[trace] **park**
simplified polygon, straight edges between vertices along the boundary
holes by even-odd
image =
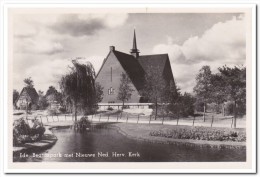
[[[155,69],[149,69],[145,78],[145,85],[141,93],[149,102],[135,103],[128,103],[134,91],[129,75],[122,73],[120,77],[120,82],[116,97],[122,103],[100,103],[105,93],[102,86],[95,80],[96,76],[91,63],[81,65],[77,60],[73,60],[73,67],[60,78],[60,92],[51,85],[45,95],[42,91],[36,92],[31,77],[24,80],[25,86],[20,94],[14,91],[14,102],[13,118],[14,122],[13,133],[13,145],[14,161],[106,161],[110,162],[119,161],[134,161],[138,162],[163,161],[246,161],[246,123],[245,100],[245,68],[222,66],[217,74],[212,74],[209,66],[205,66],[198,72],[193,94],[183,93],[171,83],[165,87],[158,77],[153,77]],[[54,154],[60,153],[65,154],[73,153],[96,154],[100,152],[109,152],[106,158],[98,156],[94,157],[64,157],[64,156],[48,158],[50,156],[32,156],[33,153]],[[114,158],[112,152],[123,154],[135,152],[141,155],[131,157],[125,156]],[[20,153],[28,154],[20,158]]]

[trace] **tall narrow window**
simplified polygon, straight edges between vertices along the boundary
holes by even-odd
[[[108,95],[114,95],[115,91],[112,87],[109,89],[108,90]]]
[[[112,81],[112,66],[111,68],[111,83]]]

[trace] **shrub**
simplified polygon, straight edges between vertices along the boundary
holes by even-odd
[[[245,103],[241,102],[238,102],[237,105],[237,109],[236,107],[237,114],[238,116],[242,116],[246,114],[246,107]],[[228,102],[226,102],[225,107],[226,110],[225,111],[226,115],[234,115],[234,103],[230,101]]]
[[[163,131],[162,130],[150,132],[150,136],[155,136],[171,138],[178,139],[189,139],[198,140],[217,141],[231,141],[244,142],[246,141],[246,137],[245,133],[240,132],[240,133],[233,131],[223,131],[214,129],[210,130],[205,128],[199,127],[194,127],[196,128],[189,129],[185,129],[183,128],[175,130],[177,129],[175,129]]]
[[[60,107],[59,110],[59,112],[64,113],[66,113],[66,108],[62,107]]]
[[[123,109],[129,109],[131,107],[129,105],[125,105],[124,104]]]
[[[88,117],[84,117],[86,116],[83,117],[79,120],[74,123],[74,129],[80,132],[82,132],[86,131],[87,128],[90,128],[91,123],[88,119]]]
[[[112,107],[108,107],[107,110],[111,111],[114,110]]]
[[[60,112],[56,109],[48,109],[48,115],[58,115],[59,113]]]
[[[227,102],[225,105],[225,114],[228,115],[233,115],[234,111],[233,113],[233,103],[231,102]]]
[[[31,110],[38,110],[39,106],[38,108],[38,105],[34,104],[31,106]]]
[[[41,139],[41,138],[45,131],[45,129],[41,123],[40,123],[36,120],[34,121],[34,125],[31,129],[28,123],[26,122],[24,118],[19,118],[21,119],[16,120],[13,125],[13,145],[16,146],[29,142],[33,142],[38,140]]]

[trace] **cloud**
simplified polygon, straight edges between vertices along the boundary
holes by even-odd
[[[172,71],[175,79],[175,81],[177,85],[181,90],[183,92],[192,92],[193,88],[195,84],[195,79],[194,77],[199,70],[201,66],[201,64],[194,64],[192,67],[188,65],[180,64],[177,65],[173,63],[174,64],[171,64]]]
[[[239,63],[244,62],[245,58],[245,49],[246,41],[245,22],[244,18],[240,16],[241,17],[233,17],[233,19],[225,22],[220,22],[214,25],[204,33],[201,37],[197,36],[191,37],[188,39],[181,45],[172,44],[172,42],[169,42],[169,38],[167,44],[160,44],[156,45],[153,49],[153,53],[168,53],[172,62],[175,63],[183,63],[189,64],[198,63],[204,61],[211,61],[218,60],[223,62],[232,62]]]
[[[142,35],[139,40],[146,38],[150,30],[158,31],[158,36],[151,37],[149,44],[156,40],[157,45],[153,48],[153,53],[169,53],[174,76],[177,83],[183,91],[191,92],[195,82],[195,76],[200,68],[206,64],[212,66],[212,70],[216,70],[217,66],[225,64],[235,64],[245,62],[245,39],[244,18],[234,18],[225,22],[215,24],[203,33],[204,29],[198,33],[196,30],[189,30],[185,33],[185,25],[188,29],[192,24],[187,25],[181,20],[175,23],[181,28],[173,33],[168,33],[164,31],[165,27],[153,19],[149,22],[137,16],[135,21],[131,21],[131,16],[128,20],[128,14],[53,14],[37,14],[20,14],[15,17],[13,25],[14,33],[14,85],[19,91],[23,84],[23,79],[30,76],[34,79],[36,89],[46,90],[50,85],[58,86],[58,77],[65,72],[70,61],[68,58],[74,58],[78,56],[87,57],[83,62],[90,61],[93,65],[97,73],[107,53],[107,46],[112,45],[116,45],[125,50],[128,49],[129,41],[121,37],[125,35],[130,26],[134,26],[140,24],[140,29],[143,25],[147,32]],[[160,43],[160,36],[166,34],[176,34],[176,36],[172,35],[167,38],[168,42]],[[188,32],[194,35],[187,39]],[[150,49],[145,45],[143,45],[145,50]],[[156,25],[156,28],[150,28],[151,25]],[[205,25],[204,21],[197,25]],[[211,23],[207,27],[214,23],[211,18]],[[207,13],[202,15],[208,16]],[[175,41],[179,41],[177,45]]]
[[[21,90],[22,89],[24,85],[23,80],[24,78],[31,77],[34,82],[35,88],[37,91],[40,90],[46,91],[51,84],[57,88],[59,88],[58,82],[62,74],[66,71],[68,67],[67,67],[70,62],[67,60],[59,59],[55,59],[57,60],[42,60],[40,64],[32,65],[22,72],[19,73],[19,75],[15,75],[14,78],[15,88],[19,90]]]
[[[21,16],[16,16],[14,19],[13,25],[14,35],[15,38],[27,38],[32,37],[36,35],[38,31],[36,27],[31,23],[29,22],[31,21],[27,19],[29,18],[24,17],[24,18]]]
[[[14,15],[13,22],[14,37],[17,38],[28,38],[33,37],[39,34],[42,30],[46,30],[45,26],[53,24],[56,20],[57,19],[57,15],[51,14],[44,14],[46,15],[38,14],[16,14],[18,15]]]
[[[88,65],[86,64],[91,63],[94,69],[96,74],[97,74],[97,73],[101,67],[102,64],[104,60],[104,57],[102,56],[91,56],[89,57],[76,57],[78,62],[81,64],[85,64]],[[70,64],[72,67],[71,63],[70,61]]]
[[[51,28],[58,33],[67,34],[74,36],[85,36],[94,34],[96,31],[101,29],[105,27],[104,26],[102,22],[98,20],[95,19],[85,20],[79,18],[78,15],[62,15],[58,20]]]
[[[20,90],[24,87],[23,80],[25,78],[30,77],[33,79],[35,86],[36,90],[41,90],[45,91],[49,88],[48,87],[52,85],[59,89],[59,81],[62,75],[66,74],[69,70],[69,67],[72,67],[72,64],[71,59],[61,59],[63,58],[56,59],[52,59],[54,58],[47,60],[42,60],[39,65],[39,61],[35,64],[34,64],[27,66],[27,69],[22,72],[15,72],[20,74],[14,74],[14,78],[15,88],[19,90]],[[101,56],[93,56],[83,59],[77,61],[82,64],[86,64],[87,62],[91,62],[96,72],[98,71],[103,61]]]
[[[24,53],[37,54],[52,55],[70,51],[72,46],[65,41],[70,41],[78,39],[77,37],[94,35],[98,31],[104,29],[112,29],[119,26],[124,24],[129,15],[125,14],[79,14],[47,15],[38,14],[32,15],[23,14],[19,16],[15,16],[13,25],[14,27],[14,47],[15,53]]]
[[[15,53],[40,54],[51,55],[63,52],[65,50],[63,45],[60,40],[60,36],[56,34],[53,33],[48,27],[48,25],[52,24],[56,18],[54,15],[51,19],[50,17],[52,16],[26,15],[22,15],[15,18],[14,19],[14,49]],[[51,20],[47,21],[48,17]]]
[[[168,53],[168,54],[170,58],[171,62],[178,63],[185,63],[186,59],[181,47],[181,46],[174,44],[159,44],[155,46],[153,50],[153,53],[157,54],[158,53]]]
[[[27,37],[29,38],[24,38],[22,41],[20,38],[20,40],[16,42],[15,52],[20,53],[25,53],[38,54],[42,54],[51,55],[63,52],[64,50],[63,46],[60,42],[52,41],[47,39],[37,40],[35,38],[31,38]]]
[[[153,53],[168,53],[169,55],[174,76],[178,86],[180,87],[182,92],[186,91],[191,93],[195,84],[195,77],[200,68],[204,65],[208,65],[211,66],[212,72],[217,72],[218,67],[225,65],[231,66],[238,65],[244,65],[246,61],[246,37],[245,20],[243,16],[238,17],[233,17],[232,19],[225,22],[221,22],[214,24],[211,28],[207,30],[200,36],[195,36],[191,37],[184,41],[182,45],[178,45],[173,43],[173,38],[168,36],[167,37],[167,43],[154,46]]]
[[[93,20],[100,21],[105,27],[112,28],[118,27],[124,24],[126,21],[128,17],[128,14],[124,13],[111,13],[107,14],[99,13],[94,13],[92,14],[82,14],[78,15],[78,18],[85,21],[89,21]]]
[[[104,60],[104,57],[100,56],[91,56],[89,57],[88,57],[83,60],[79,61],[79,63],[84,64],[86,64],[86,62],[90,62],[93,66],[97,75],[98,72],[99,70],[100,69],[102,64]]]
[[[61,15],[54,24],[50,26],[52,29],[58,33],[70,35],[76,37],[83,36],[87,36],[95,34],[98,31],[107,28],[114,28],[124,24],[128,16],[127,14],[67,14],[65,15]]]

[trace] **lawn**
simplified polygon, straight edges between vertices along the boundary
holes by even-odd
[[[122,134],[134,139],[147,141],[161,143],[167,143],[174,144],[183,143],[193,145],[195,144],[204,146],[204,145],[212,147],[223,147],[234,148],[232,147],[239,148],[244,148],[246,145],[246,130],[243,128],[232,129],[230,128],[222,128],[200,127],[195,127],[179,125],[179,126],[174,125],[144,124],[131,124],[119,123],[113,125],[118,128]],[[187,136],[187,132],[191,132],[189,131],[197,133],[199,137],[201,132],[205,133],[200,136],[205,138],[205,134],[209,133],[209,134],[214,132],[228,137],[230,134],[230,132],[235,132],[240,139],[229,139],[223,140],[217,138],[213,139],[199,138],[190,138],[193,136]],[[176,132],[180,135],[183,134],[183,136],[171,136],[170,132]],[[169,132],[169,136],[164,136],[166,132]],[[159,134],[155,134],[155,132],[162,132]],[[214,137],[214,134],[211,135]]]

